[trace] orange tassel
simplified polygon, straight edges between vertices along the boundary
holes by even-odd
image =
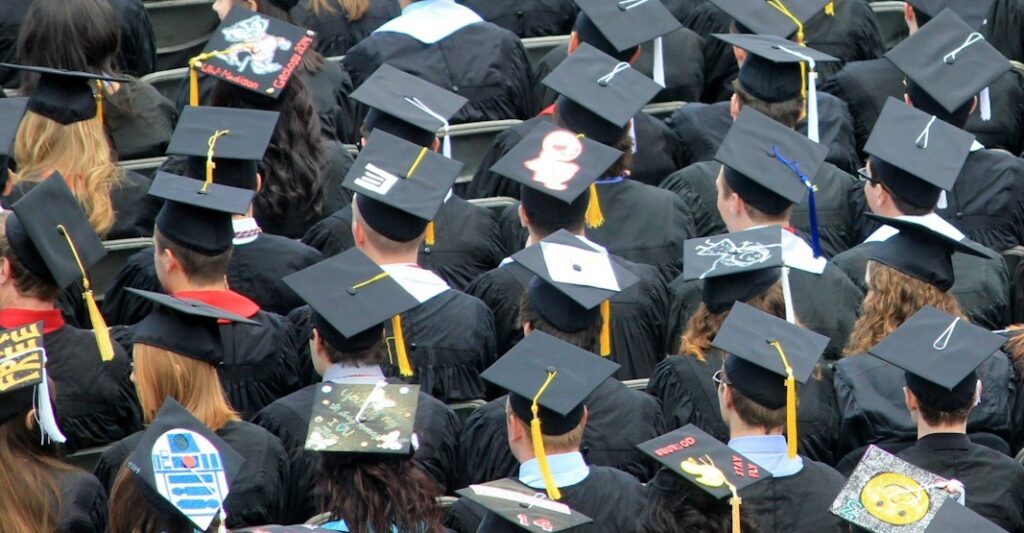
[[[600,311],[602,318],[602,325],[600,333],[600,355],[604,357],[610,356],[611,352],[610,308],[610,300],[605,300],[600,305]]]

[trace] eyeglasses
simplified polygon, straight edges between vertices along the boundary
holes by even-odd
[[[731,385],[731,383],[724,380],[723,377],[724,373],[723,369],[719,369],[713,374],[712,378],[717,387],[718,386],[727,385]]]
[[[869,175],[867,171],[867,167],[862,167],[857,170],[858,177],[861,181],[868,182],[872,184],[878,184],[879,182],[870,175]]]

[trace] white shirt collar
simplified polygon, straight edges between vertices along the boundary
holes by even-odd
[[[232,242],[234,246],[242,245],[250,243],[256,240],[259,236],[261,230],[255,218],[249,217],[247,218],[233,219],[232,222],[234,237]]]
[[[556,486],[560,488],[575,485],[583,481],[589,474],[589,468],[580,452],[572,452],[568,453],[547,455],[548,465]],[[537,461],[535,457],[521,464],[518,478],[520,482],[534,489],[545,489],[544,479]]]
[[[425,44],[434,44],[468,25],[484,21],[479,15],[467,7],[457,4],[452,0],[420,0],[404,8],[401,15],[392,19],[377,29],[372,33],[392,32],[405,34]]]
[[[331,364],[325,371],[323,375],[323,381],[328,381],[336,383],[359,384],[375,384],[385,378],[383,372],[379,366],[375,365],[350,365],[339,364]]]

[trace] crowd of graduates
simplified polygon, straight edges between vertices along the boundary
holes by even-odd
[[[908,0],[903,9],[907,37],[887,44],[867,0],[213,0],[219,23],[172,101],[138,78],[157,69],[153,29],[141,0],[7,0],[0,10],[0,188],[0,533],[356,532],[360,533],[633,532],[1024,532],[1024,332],[1010,259],[1024,240],[1024,66],[1024,0]],[[452,153],[451,125],[518,118],[466,167]],[[92,282],[113,240],[150,239],[100,290]],[[568,43],[531,62],[522,38],[569,34]],[[165,156],[152,177],[124,169],[119,161]],[[650,102],[687,101],[662,119],[643,111]]]

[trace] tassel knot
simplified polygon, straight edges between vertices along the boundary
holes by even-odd
[[[605,219],[600,206],[596,184],[592,183],[589,187],[589,203],[586,211],[585,218],[587,227],[592,228],[596,228],[600,227],[604,224]]]

